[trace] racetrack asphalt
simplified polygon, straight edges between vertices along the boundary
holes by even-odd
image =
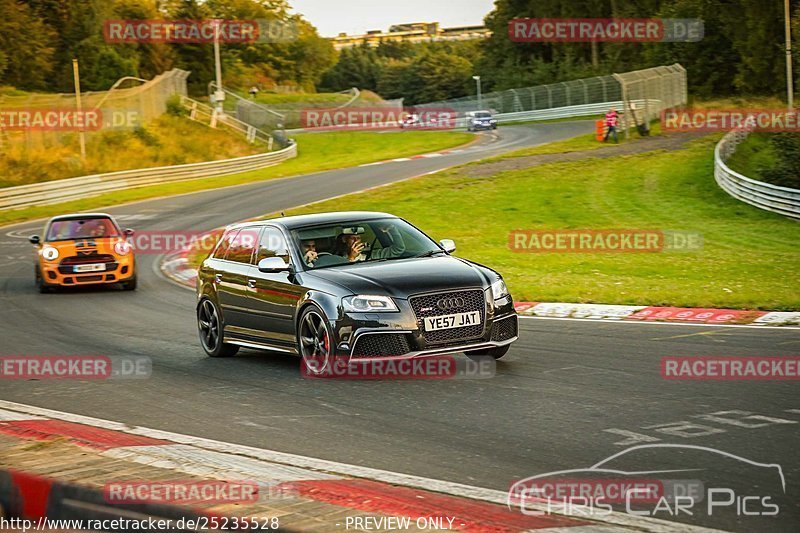
[[[586,468],[635,444],[667,443],[715,448],[758,463],[780,464],[786,479],[786,502],[777,518],[743,517],[730,509],[673,518],[665,513],[656,516],[730,530],[797,530],[799,512],[800,466],[797,451],[800,405],[797,381],[680,382],[663,380],[659,371],[662,356],[795,356],[800,350],[800,333],[797,329],[693,326],[522,318],[520,339],[497,366],[495,378],[478,380],[380,381],[305,380],[300,376],[298,360],[290,356],[244,349],[233,359],[206,358],[197,340],[193,293],[166,280],[157,269],[157,255],[139,256],[139,289],[134,293],[110,289],[37,294],[33,282],[33,247],[22,237],[41,231],[41,221],[4,227],[0,236],[0,319],[4,325],[0,355],[77,355],[148,356],[154,363],[149,379],[97,381],[38,381],[0,380],[0,399],[212,439],[501,490],[520,478],[557,470]],[[487,133],[464,151],[437,157],[340,170],[147,201],[102,210],[118,216],[122,225],[143,231],[206,230],[247,218],[418,175],[522,147],[566,138],[592,130],[591,121],[501,128],[497,137]],[[774,483],[772,475],[741,461],[673,449],[652,448],[633,461],[639,470],[692,469],[685,477],[748,491]]]

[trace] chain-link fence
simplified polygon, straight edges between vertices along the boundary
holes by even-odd
[[[145,123],[165,113],[168,99],[174,95],[187,95],[186,80],[190,72],[178,69],[174,69],[159,75],[148,81],[132,77],[122,78],[109,91],[89,92],[81,92],[81,106],[83,111],[100,110],[102,129],[115,128],[128,128]],[[39,93],[27,95],[0,95],[0,110],[25,110],[29,112],[44,112],[50,110],[76,110],[76,95],[72,93],[48,94]],[[57,128],[28,128],[18,131],[11,129],[0,128],[0,144],[23,142],[27,148],[45,148],[62,142],[64,135],[75,135]],[[132,87],[121,86],[141,83]]]
[[[461,116],[470,111],[486,109],[497,115],[520,114],[516,119],[525,120],[525,112],[571,107],[585,106],[587,115],[597,114],[598,104],[605,104],[622,107],[623,115],[622,127],[626,128],[658,118],[662,110],[687,104],[686,71],[679,64],[675,64],[625,73],[488,93],[479,96],[473,96],[423,104],[415,108],[452,108]],[[532,112],[530,119],[538,118]]]
[[[621,126],[626,132],[629,128],[638,126],[659,118],[662,111],[676,107],[685,106],[688,101],[688,95],[686,71],[679,63],[669,66],[662,66],[620,74],[614,74],[614,78],[618,81],[621,90],[624,113],[621,117]]]

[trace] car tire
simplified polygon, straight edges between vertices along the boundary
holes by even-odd
[[[47,285],[40,273],[38,266],[35,270],[35,283],[39,293],[43,294],[52,292],[51,287]]]
[[[329,371],[335,357],[335,344],[333,340],[333,333],[330,327],[329,322],[323,310],[315,305],[309,305],[302,312],[297,324],[297,349],[301,359],[302,370],[303,375],[322,377],[330,375]]]
[[[208,356],[216,358],[219,357],[230,357],[236,354],[239,350],[238,346],[229,344],[222,342],[223,326],[223,322],[220,311],[212,300],[205,298],[200,303],[197,308],[198,331],[202,347]]]
[[[135,274],[132,278],[126,281],[121,283],[123,290],[128,291],[135,291],[137,287],[137,277]]]
[[[472,359],[478,359],[489,356],[493,357],[496,360],[498,360],[505,356],[509,349],[510,349],[510,345],[506,345],[504,346],[496,347],[479,350],[465,352],[466,356]]]

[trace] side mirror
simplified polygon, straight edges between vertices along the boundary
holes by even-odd
[[[444,250],[448,253],[452,253],[456,250],[456,246],[454,241],[450,239],[441,239],[440,244]]]
[[[35,245],[39,245],[41,241],[39,236],[38,235],[34,235],[28,238],[30,243]]]
[[[286,272],[290,271],[290,265],[284,262],[283,258],[277,257],[268,257],[260,260],[257,266],[258,270],[263,273],[269,273]]]
[[[135,231],[132,229],[129,228],[125,229],[123,233],[127,236],[131,236],[134,235]]]

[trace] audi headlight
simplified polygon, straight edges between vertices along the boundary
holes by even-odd
[[[497,300],[509,295],[509,292],[506,285],[502,279],[499,279],[491,285],[491,290],[494,300]]]
[[[386,296],[368,295],[356,295],[347,297],[342,300],[344,310],[350,312],[395,312],[399,311],[392,298]]]
[[[50,246],[46,246],[42,248],[41,254],[43,258],[48,261],[52,261],[58,258],[59,254],[58,250],[54,247]]]

